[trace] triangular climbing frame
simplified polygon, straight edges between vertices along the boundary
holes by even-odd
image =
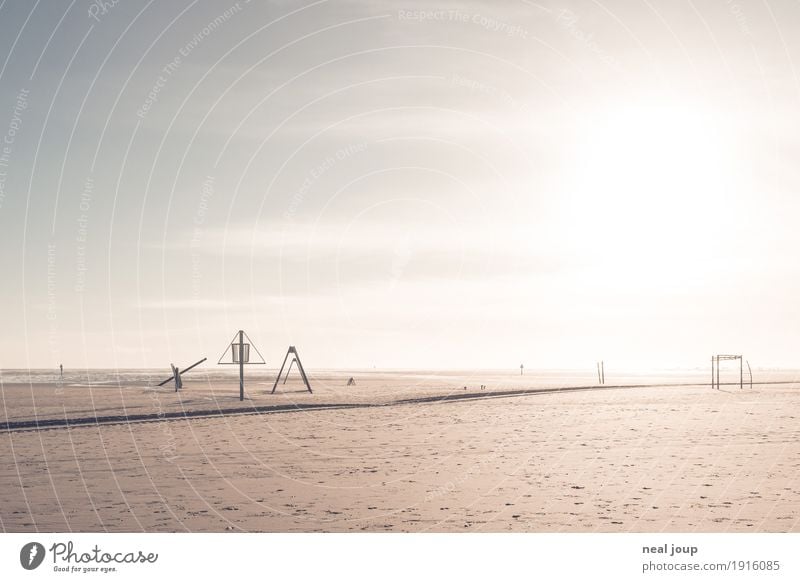
[[[309,393],[313,393],[311,387],[296,349],[295,346],[289,346],[288,350],[277,376],[272,390],[273,395],[275,391],[283,373],[284,368],[290,356],[293,355],[294,357],[287,370],[286,377],[287,378],[292,365],[296,362],[298,370],[299,370],[303,381]],[[284,385],[286,380],[284,379]]]

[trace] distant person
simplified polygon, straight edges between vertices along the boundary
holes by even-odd
[[[60,372],[60,376],[63,380],[63,364],[59,364]]]

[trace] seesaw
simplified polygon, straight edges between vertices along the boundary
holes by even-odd
[[[199,361],[184,369],[179,371],[181,375],[189,371],[207,360],[207,358],[204,358]],[[157,386],[162,386],[175,379],[174,375],[164,380]]]

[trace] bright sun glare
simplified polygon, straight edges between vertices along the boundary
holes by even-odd
[[[576,182],[566,198],[569,202],[570,244],[576,254],[591,262],[601,261],[604,272],[617,278],[641,280],[642,269],[672,267],[687,275],[697,271],[711,247],[722,244],[732,219],[731,156],[719,124],[699,111],[675,106],[642,105],[625,107],[604,116],[592,125],[579,146],[574,174]]]

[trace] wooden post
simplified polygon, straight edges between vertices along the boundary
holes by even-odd
[[[240,401],[244,401],[244,364],[264,364],[266,363],[262,355],[244,331],[240,329],[235,334],[218,360],[218,365],[234,365],[238,364],[239,370],[240,389],[239,391]],[[250,361],[250,350],[251,346],[256,353],[260,361],[254,362]],[[246,337],[248,339],[248,343],[243,342]],[[246,344],[247,350],[243,349]],[[228,357],[229,351],[231,355]]]
[[[277,387],[277,385],[283,373],[284,368],[289,356],[291,352],[292,351],[287,351],[287,353],[282,364],[280,368],[277,376],[271,393],[274,394]]]
[[[291,361],[283,380],[283,384],[285,385],[293,365],[297,360],[296,358],[292,358],[294,359]]]
[[[716,357],[712,356],[711,361],[712,385],[711,386],[713,390],[715,387],[715,383],[714,364],[715,358]]]
[[[743,358],[741,356],[739,357],[740,363],[740,390],[743,389],[743,361],[742,363]]]
[[[240,401],[243,401],[244,397],[244,376],[243,369],[244,371],[243,352],[244,352],[243,347],[244,343],[243,340],[244,334],[243,330],[240,330],[238,335],[239,339],[239,352],[238,356],[239,360],[240,384]]]
[[[292,345],[292,349],[295,355],[295,358],[297,362],[298,368],[301,374],[303,380],[309,393],[313,393],[309,382],[303,366],[296,349]]]

